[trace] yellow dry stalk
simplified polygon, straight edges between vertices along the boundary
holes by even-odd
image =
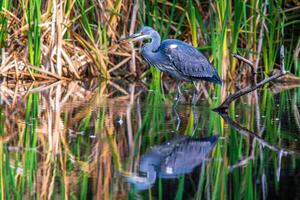
[[[108,23],[108,36],[112,38],[114,40],[116,40],[117,27],[119,23],[120,18],[118,16],[121,10],[122,5],[122,1],[120,0],[108,0],[107,3],[107,10],[111,11],[110,12],[110,15]]]
[[[102,77],[106,79],[110,79],[110,76],[108,72],[106,62],[108,59],[105,53],[100,50],[95,46],[87,41],[81,36],[78,34],[74,32],[72,32],[73,35],[79,43],[83,46],[84,46],[87,51],[86,51],[90,56],[90,57],[100,68],[101,73]]]

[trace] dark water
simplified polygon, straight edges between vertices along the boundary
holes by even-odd
[[[149,92],[142,84],[118,84],[118,82],[111,82],[100,84],[96,82],[82,83],[78,82],[64,83],[66,82],[50,84],[13,84],[1,83],[0,152],[2,156],[0,162],[1,197],[8,199],[41,199],[45,198],[64,199],[235,199],[300,199],[300,155],[300,89],[295,89],[278,91],[268,87],[245,96],[233,103],[226,113],[217,113],[211,110],[220,103],[221,92],[217,90],[208,94],[212,97],[209,101],[203,93],[193,111],[190,103],[189,86],[185,86],[185,96],[174,111],[172,107],[173,89],[169,88],[170,93],[160,92],[160,87],[151,85]]]

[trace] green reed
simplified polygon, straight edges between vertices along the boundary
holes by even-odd
[[[29,27],[28,34],[28,44],[29,56],[29,60],[32,65],[40,65],[41,59],[41,2],[40,0],[34,1],[36,0],[29,0],[25,6],[25,10],[23,11],[27,13],[27,22]]]
[[[248,2],[240,1],[234,2],[221,0],[213,2],[213,6],[207,4],[209,19],[205,18],[203,12],[199,10],[195,1],[191,1],[186,5],[180,4],[178,0],[165,1],[145,1],[145,13],[140,10],[138,19],[140,24],[152,26],[160,32],[163,38],[176,38],[190,42],[207,54],[220,74],[223,69],[228,69],[233,76],[240,67],[234,59],[224,58],[234,51],[244,55],[256,56],[256,47],[259,40],[258,36],[260,27],[257,23],[257,17],[263,12],[262,1],[258,5],[258,13],[256,9],[256,1],[252,0]],[[260,199],[262,191],[261,186],[255,184],[255,178],[261,177],[264,171],[268,174],[274,173],[278,168],[278,154],[264,149],[262,161],[259,154],[260,148],[258,144],[254,145],[256,158],[243,167],[229,171],[228,167],[237,163],[242,159],[248,156],[252,147],[250,141],[232,128],[226,126],[218,114],[207,110],[202,107],[196,107],[200,115],[195,137],[205,136],[217,134],[227,139],[219,140],[212,154],[213,160],[202,165],[199,171],[199,182],[196,186],[194,198],[201,199],[208,197],[212,199]],[[0,190],[2,199],[22,199],[25,194],[34,199],[38,199],[38,194],[34,193],[37,182],[37,172],[39,159],[37,154],[38,140],[37,126],[39,125],[40,95],[32,94],[27,97],[25,116],[25,129],[20,134],[16,143],[22,147],[25,151],[12,152],[8,149],[8,145],[0,140]],[[173,94],[163,94],[161,73],[152,67],[146,75],[152,78],[149,83],[149,92],[142,107],[142,123],[141,127],[136,126],[134,134],[135,154],[140,156],[151,146],[160,144],[177,135],[170,134],[174,131],[167,128],[167,111],[169,105],[165,105],[164,100],[172,98]],[[262,137],[272,144],[280,144],[285,141],[289,141],[288,145],[294,145],[286,137],[293,137],[283,130],[280,123],[274,119],[287,115],[288,119],[292,118],[290,98],[299,104],[300,100],[299,88],[294,91],[281,93],[278,108],[275,96],[265,87],[258,99],[261,113],[261,127],[265,127]],[[72,127],[75,131],[84,133],[69,143],[70,150],[76,159],[87,165],[93,144],[89,141],[89,134],[93,129],[95,134],[103,144],[108,141],[111,145],[114,138],[106,138],[104,133],[106,120],[109,110],[101,107],[86,113],[85,117],[76,125],[70,125],[68,120],[73,113],[62,113],[65,128]],[[55,192],[63,198],[70,192],[73,199],[88,199],[89,187],[91,175],[80,164],[74,163],[72,155],[66,155],[66,172],[59,169],[59,161],[55,160],[50,163],[59,171],[55,178]],[[271,1],[269,7],[272,12],[265,16],[259,16],[265,18],[267,28],[263,40],[261,69],[266,73],[270,72],[278,61],[278,52],[279,46],[283,41],[281,28],[291,26],[292,23],[281,24],[280,3]],[[97,6],[82,0],[76,2],[76,8],[81,16],[79,21],[85,35],[95,46],[99,45],[101,49],[107,50],[111,39],[108,33],[109,25],[97,22],[92,14]],[[27,14],[28,32],[28,45],[30,64],[40,65],[41,33],[41,1],[30,1],[24,8]],[[229,114],[232,118],[251,130],[256,132],[254,105],[245,105],[248,99],[243,97],[232,104],[229,110]],[[163,199],[166,193],[175,192],[175,199],[183,199],[185,195],[185,185],[190,179],[189,174],[180,177],[174,191],[164,190],[162,179],[150,191],[138,193],[129,190],[128,196],[133,198],[138,197],[142,198],[155,199],[155,189],[159,194],[159,199]],[[299,67],[292,56],[294,44],[291,40],[286,50],[286,69],[300,73]],[[185,127],[187,135],[192,132],[194,117],[190,112],[187,122],[181,126],[182,131]],[[4,135],[5,118],[4,109],[1,104],[0,109],[0,134]],[[76,181],[76,187],[69,189],[62,173],[67,174]],[[214,90],[209,92],[211,97],[221,97],[220,86],[216,86]],[[275,176],[268,175],[267,183],[276,182],[278,191],[279,186]],[[111,158],[116,166],[118,162],[117,152],[112,150]],[[7,22],[1,11],[0,20],[1,27],[7,26]],[[110,198],[114,195],[116,185],[112,182],[110,186]],[[0,30],[0,42],[5,40],[5,29]],[[2,8],[9,9],[9,1],[1,1]],[[125,143],[120,133],[117,140],[121,146]],[[214,99],[210,108],[217,106],[221,101]],[[296,169],[296,160],[294,156],[292,167]],[[138,149],[138,142],[141,137],[141,149]],[[265,168],[269,163],[273,163],[269,170]],[[288,128],[295,126],[287,121]],[[120,15],[117,10],[111,10],[116,15]],[[122,169],[121,165],[111,169]],[[22,173],[18,174],[21,165]],[[185,105],[183,109],[191,109]],[[115,7],[120,2],[116,0]],[[69,175],[76,172],[76,176]]]
[[[243,18],[245,19],[246,17],[245,6],[246,6],[244,1],[237,0],[239,1],[235,1],[233,9],[234,11],[234,17],[230,19],[230,23],[232,24],[231,30],[232,30],[231,36],[232,34],[231,52],[238,52],[238,43],[239,37],[241,33],[240,30],[242,25],[245,28],[248,26],[244,20],[244,24],[242,24],[242,20]],[[231,63],[231,71],[232,75],[234,73],[237,66],[236,65],[236,59],[232,59]]]
[[[7,32],[7,28],[8,22],[7,18],[4,13],[5,11],[3,10],[8,10],[8,12],[10,7],[11,1],[7,0],[0,0],[0,48],[4,47],[6,39]]]
[[[152,109],[149,109],[145,110],[144,115],[145,120],[142,124],[141,128],[138,131],[138,133],[141,131],[145,134],[150,136],[146,137],[148,142],[146,142],[153,145],[154,141],[160,141],[159,137],[151,137],[151,135],[159,135],[162,128],[163,127],[165,127],[165,113],[161,109],[165,106],[161,103],[164,98],[164,97],[161,90],[161,75],[159,71],[153,68],[151,70],[153,75],[153,79],[152,82],[150,86],[150,91],[151,91],[147,97],[146,102],[146,107]],[[137,134],[136,139],[139,134]]]
[[[269,13],[269,15],[266,21],[266,24],[268,28],[265,33],[265,38],[263,48],[263,57],[265,65],[265,72],[268,72],[272,70],[274,65],[275,65],[275,61],[279,51],[279,46],[284,38],[282,37],[281,28],[282,23],[280,22],[285,19],[280,19],[280,14],[277,10],[281,9],[280,8],[281,3],[279,2],[277,6],[276,6],[275,2],[269,4],[271,13]]]
[[[81,24],[83,29],[88,37],[91,41],[93,43],[95,42],[93,30],[92,32],[91,15],[91,14],[89,16],[89,13],[94,13],[92,11],[96,12],[93,9],[94,5],[88,5],[88,4],[89,3],[84,0],[77,0],[76,3],[77,9],[78,9],[81,16],[80,21]],[[91,3],[93,4],[93,2]]]
[[[234,3],[230,1],[218,1],[211,3],[213,7],[208,3],[201,6],[209,7],[209,25],[203,23],[203,13],[196,9],[194,1],[190,0],[188,4],[180,4],[176,1],[172,1],[167,4],[163,1],[151,3],[146,3],[146,18],[141,20],[143,24],[152,26],[160,32],[164,30],[163,38],[166,38],[169,32],[169,24],[178,24],[175,33],[175,37],[187,40],[185,36],[179,34],[186,32],[185,26],[189,27],[190,37],[190,42],[195,46],[199,46],[203,50],[209,50],[214,64],[220,73],[222,68],[223,73],[229,69],[232,77],[236,73],[238,68],[236,59],[229,59],[230,53],[237,52],[243,55],[250,55],[257,56],[257,48],[260,41],[259,35],[261,24],[259,19],[264,19],[262,50],[262,60],[264,64],[259,66],[265,73],[269,73],[273,68],[278,59],[278,51],[280,46],[284,40],[285,25],[287,17],[285,16],[281,6],[283,2],[269,2],[266,15],[264,15],[264,6],[265,2],[261,1],[257,5],[255,0],[248,3],[242,1],[238,1]],[[180,6],[186,10],[186,13],[175,6]],[[291,62],[287,62],[289,70],[292,66]],[[293,70],[297,70],[298,66],[293,66]],[[174,9],[177,14],[174,16]],[[295,47],[295,43],[290,45]],[[172,34],[167,37],[173,37]],[[297,23],[295,20],[292,24]],[[202,38],[199,42],[198,38]],[[292,59],[288,58],[289,61]]]
[[[27,101],[25,113],[25,128],[23,132],[24,133],[20,133],[20,139],[19,144],[24,150],[24,154],[18,153],[12,158],[16,165],[12,167],[9,163],[11,154],[7,154],[5,161],[7,167],[6,169],[9,176],[6,182],[11,184],[6,186],[6,196],[16,199],[23,199],[24,194],[27,193],[29,188],[33,188],[36,183],[37,157],[37,134],[36,130],[38,121],[39,94],[31,94],[27,97]],[[28,1],[26,5],[25,2],[22,2],[23,8],[25,12],[27,17],[28,29],[28,46],[29,58],[30,64],[35,65],[40,65],[41,59],[41,25],[40,27],[41,19],[41,1]],[[19,179],[12,179],[12,177],[16,177],[18,170],[20,164],[21,166],[22,172]],[[30,197],[36,198],[35,194],[30,193]],[[10,191],[16,191],[12,193]]]
[[[24,194],[28,192],[27,190],[33,187],[36,182],[37,158],[37,135],[36,131],[38,115],[38,110],[39,104],[38,100],[39,94],[32,94],[28,96],[27,101],[25,116],[25,128],[22,134],[22,144],[19,144],[25,149],[25,153],[17,155],[16,165],[20,162],[23,168],[23,172],[21,176],[19,181],[15,183],[17,187],[16,199],[22,199]],[[36,195],[32,194],[30,196],[34,197]],[[13,172],[16,173],[15,169]]]
[[[168,38],[175,38],[189,42],[203,51],[207,55],[224,79],[232,79],[237,74],[241,68],[236,59],[230,57],[230,53],[237,52],[254,62],[258,54],[259,33],[263,27],[263,39],[259,65],[259,71],[268,74],[278,62],[278,51],[281,44],[288,46],[289,51],[293,52],[299,39],[298,35],[293,33],[300,21],[297,13],[283,7],[287,4],[282,1],[258,1],[251,0],[247,2],[222,0],[202,2],[191,0],[184,2],[176,0],[143,1],[138,0],[139,8],[136,27],[143,25],[152,26],[161,34],[163,39]],[[108,54],[109,45],[114,45],[121,35],[128,32],[120,24],[129,24],[131,3],[124,1],[111,1],[104,5],[98,2],[82,0],[71,1],[67,0],[62,2],[65,17],[70,19],[69,24],[63,24],[67,29],[63,39],[73,38],[72,32],[78,34],[74,40],[89,51],[95,56],[94,60],[103,76],[108,77],[107,60],[103,58]],[[0,0],[0,47],[5,46],[8,32],[8,21],[14,21],[9,12],[16,16],[25,16],[19,20],[29,25],[20,29],[27,32],[28,57],[31,64],[40,65],[41,55],[41,42],[42,32],[48,30],[48,25],[56,22],[44,21],[51,13],[53,5],[49,3],[42,3],[42,1],[22,1],[20,5],[10,0]],[[299,63],[297,58],[292,58],[290,52],[287,56],[287,69],[299,75]],[[264,14],[264,6],[267,2],[267,12]],[[108,6],[105,10],[103,6]],[[13,34],[11,29],[9,34]]]

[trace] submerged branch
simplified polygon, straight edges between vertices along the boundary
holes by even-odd
[[[219,112],[220,115],[224,120],[227,123],[233,128],[235,129],[241,134],[248,137],[255,139],[260,144],[264,147],[266,147],[273,151],[277,152],[281,152],[284,155],[295,155],[300,156],[300,152],[297,152],[292,150],[281,148],[271,144],[263,139],[262,137],[255,133],[241,126],[230,118],[227,112],[221,112],[223,111]]]
[[[242,160],[241,160],[237,163],[229,166],[228,168],[231,173],[234,169],[242,167],[248,164],[250,162],[248,161],[254,160],[254,155],[253,157],[252,155],[248,157]]]
[[[279,73],[274,75],[270,77],[266,78],[257,84],[251,87],[251,86],[240,90],[231,95],[226,98],[220,106],[214,109],[216,111],[224,110],[228,108],[231,102],[232,102],[238,98],[253,91],[278,78],[286,74],[281,72]]]

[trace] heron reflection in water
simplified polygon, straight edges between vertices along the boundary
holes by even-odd
[[[176,106],[181,96],[180,87],[179,81],[193,82],[195,86],[194,80],[195,81],[203,80],[218,84],[221,84],[222,82],[216,70],[212,66],[206,57],[196,49],[192,46],[182,41],[173,39],[168,39],[161,42],[161,38],[157,31],[156,31],[150,27],[145,26],[140,29],[136,34],[133,34],[121,40],[122,43],[128,42],[132,42],[147,39],[151,39],[151,42],[145,44],[142,48],[141,53],[143,57],[149,64],[153,66],[159,70],[168,74],[178,80],[177,85],[177,92],[175,98],[175,102],[174,106]],[[195,105],[197,98],[194,91],[192,104]],[[195,89],[198,93],[196,86]]]
[[[124,174],[122,175],[126,178],[127,182],[131,183],[139,190],[144,190],[150,188],[154,184],[157,177],[166,179],[170,179],[175,178],[181,175],[192,172],[193,169],[207,159],[209,154],[217,142],[219,136],[213,136],[205,138],[192,138],[188,136],[174,139],[161,145],[155,146],[149,149],[142,157],[140,163],[139,170],[142,175],[140,176],[132,174],[133,175]]]

